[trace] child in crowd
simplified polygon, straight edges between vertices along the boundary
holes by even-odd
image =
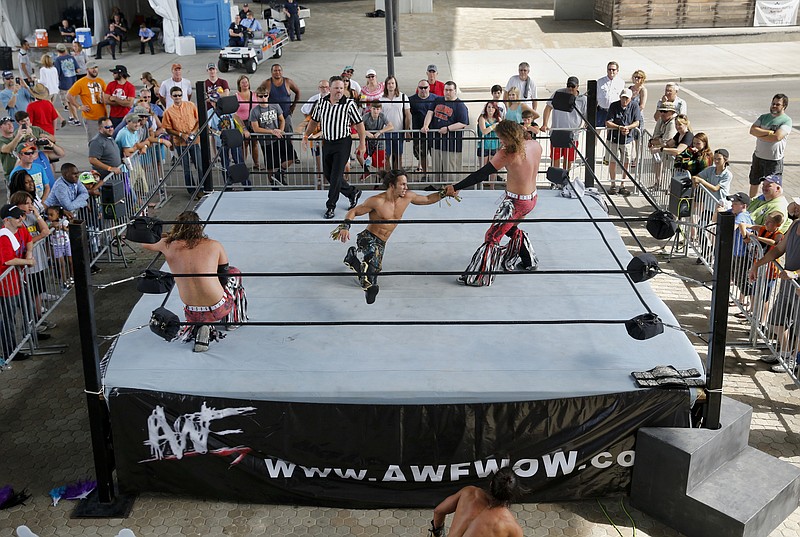
[[[53,257],[58,261],[58,267],[62,289],[66,290],[72,287],[74,281],[72,276],[73,270],[70,241],[68,233],[69,221],[63,208],[59,206],[49,206],[47,209],[47,223],[50,230],[50,242],[53,252]]]
[[[394,129],[392,123],[387,121],[382,111],[382,104],[378,101],[372,101],[369,105],[369,112],[364,115],[364,126],[366,131],[367,155],[366,159],[361,155],[356,155],[364,170],[361,179],[362,181],[370,175],[369,167],[371,165],[379,169],[384,167],[386,163],[383,133]]]
[[[782,213],[777,210],[766,215],[763,226],[756,225],[748,226],[754,235],[745,238],[745,242],[750,243],[753,237],[760,243],[764,255],[771,250],[782,240],[784,236],[779,229],[784,221],[784,217]],[[761,313],[761,323],[765,322],[767,316],[769,303],[769,297],[779,274],[778,268],[774,263],[770,263],[766,268],[765,276],[766,280],[763,291],[763,310]]]
[[[525,132],[525,139],[536,139],[540,131],[539,126],[535,121],[536,116],[534,111],[530,109],[526,109],[522,111],[522,125]]]
[[[751,285],[748,280],[748,272],[750,268],[748,249],[748,245],[744,239],[749,235],[748,228],[754,223],[747,209],[750,202],[750,198],[746,193],[738,192],[728,198],[731,203],[731,211],[735,217],[732,276],[733,283],[738,287],[740,291],[739,300],[744,302],[745,297],[753,293],[750,292]]]

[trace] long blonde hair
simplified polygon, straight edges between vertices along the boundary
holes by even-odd
[[[46,68],[50,68],[54,66],[54,64],[52,58],[49,53],[44,53],[41,57],[40,62],[42,66]]]
[[[524,159],[526,155],[525,148],[525,132],[521,125],[514,121],[508,120],[502,120],[497,125],[495,131],[498,137],[502,141],[505,152],[515,158],[520,158]]]

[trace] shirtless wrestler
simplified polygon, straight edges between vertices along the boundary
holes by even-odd
[[[542,154],[542,146],[535,140],[526,140],[523,128],[513,121],[504,120],[494,129],[501,143],[501,148],[485,166],[454,185],[448,185],[444,191],[447,196],[455,195],[457,191],[481,183],[502,168],[508,170],[505,196],[494,217],[494,222],[487,231],[484,242],[475,253],[464,274],[459,277],[459,282],[472,286],[491,285],[494,279],[494,272],[501,270],[511,271],[516,269],[535,270],[539,264],[527,233],[518,228],[518,223],[509,221],[523,218],[534,209],[537,201],[536,178]],[[504,246],[500,245],[503,235],[509,236],[510,241]]]
[[[381,176],[385,192],[369,198],[363,203],[351,209],[345,216],[344,223],[339,225],[331,234],[333,238],[346,242],[350,237],[349,231],[352,219],[358,216],[369,214],[370,220],[400,220],[409,204],[422,205],[429,205],[441,200],[445,195],[441,192],[436,192],[423,196],[408,190],[407,178],[403,170],[381,171]],[[381,270],[382,260],[386,243],[398,224],[370,223],[365,230],[357,234],[357,248],[350,246],[343,263],[358,274],[368,304],[373,304],[378,293],[377,276]],[[363,261],[358,258],[358,251],[363,255]]]
[[[522,537],[523,533],[522,529],[509,508],[520,492],[519,480],[511,468],[504,467],[492,476],[487,491],[473,486],[467,486],[444,500],[435,508],[430,532],[434,537],[443,536],[445,519],[448,514],[454,514],[447,537]]]
[[[228,267],[228,257],[221,243],[208,238],[204,233],[198,214],[193,211],[184,211],[177,218],[178,223],[156,244],[141,244],[145,249],[160,252],[164,255],[172,273],[177,274],[220,274],[219,278],[205,276],[191,277],[176,277],[176,283],[180,297],[185,305],[185,317],[187,322],[203,322],[214,323],[222,321],[235,306],[235,300],[226,287],[229,272],[233,274],[240,272],[232,267]],[[204,352],[208,350],[209,342],[213,339],[219,339],[218,332],[208,325],[190,326],[195,342],[193,352]]]

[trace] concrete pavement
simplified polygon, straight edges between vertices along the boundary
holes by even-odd
[[[139,535],[390,535],[422,536],[432,513],[426,509],[355,510],[210,502],[150,493],[138,498],[130,519],[69,520],[72,502],[49,506],[48,489],[93,473],[74,308],[71,296],[56,312],[55,342],[69,342],[69,352],[63,356],[37,357],[0,374],[0,436],[3,446],[0,485],[8,483],[35,494],[28,505],[0,512],[0,537],[12,536],[12,527],[25,523],[41,536],[116,535],[120,528],[131,527]],[[612,48],[610,34],[594,23],[554,23],[544,2],[506,1],[501,8],[485,9],[486,2],[436,1],[437,13],[401,16],[401,57],[396,62],[401,89],[410,91],[429,63],[438,64],[441,80],[454,79],[464,90],[464,99],[486,95],[491,84],[505,82],[522,60],[530,63],[542,97],[562,85],[569,74],[582,80],[603,75],[607,60],[617,60],[626,79],[637,67],[647,71],[652,95],[656,97],[664,80],[743,79],[794,77],[800,74],[797,43],[770,43]],[[312,18],[302,42],[289,44],[281,61],[286,75],[297,80],[304,95],[312,95],[318,79],[338,73],[345,64],[355,65],[358,82],[368,67],[386,73],[383,39],[383,20],[363,17],[375,7],[367,0],[311,4]],[[775,375],[757,360],[759,352],[744,346],[729,350],[725,393],[755,407],[750,445],[800,465],[797,389],[782,375]],[[636,534],[646,536],[673,536],[675,532],[630,507],[626,499],[602,500],[610,520],[594,501],[547,504],[527,504],[513,507],[527,536],[559,536],[632,535],[635,521]],[[705,288],[661,276],[651,281],[661,297],[669,304],[683,325],[700,333],[706,329],[710,294]],[[216,52],[202,51],[195,56],[126,54],[100,62],[104,77],[116,62],[127,66],[137,86],[140,72],[149,71],[162,81],[175,60],[183,64],[185,76],[194,81],[205,77],[205,64],[216,59]],[[97,292],[98,334],[117,332],[138,295],[130,283]],[[85,136],[77,127],[68,127],[58,135],[71,160],[85,167]],[[119,264],[104,264],[99,283],[136,275],[151,257],[141,254],[129,269]],[[705,280],[710,276],[690,260],[677,259],[663,268]],[[742,134],[731,135],[728,146],[746,157],[753,148],[744,126],[736,122]],[[800,512],[796,511],[771,536],[794,537],[800,529]],[[707,113],[718,131],[732,130],[735,120]],[[742,326],[731,316],[731,341],[743,342]],[[179,194],[159,215],[173,214],[186,199]],[[737,188],[744,188],[745,163],[734,166]],[[255,83],[269,76],[267,62],[251,77]],[[790,140],[788,160],[797,162],[797,140]],[[634,212],[641,200],[628,197],[627,207]],[[699,353],[705,354],[704,343],[693,338]],[[240,73],[231,73],[225,77],[233,84]]]

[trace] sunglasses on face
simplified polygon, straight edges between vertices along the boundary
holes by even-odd
[[[182,93],[177,93],[170,95],[174,98],[178,97],[182,97]]]
[[[422,90],[426,90],[429,89],[429,86],[418,86],[418,89]]]
[[[267,98],[270,96],[267,94],[258,94],[257,96],[260,98]]]
[[[37,150],[31,150],[29,151],[23,151],[22,154],[25,155],[29,156],[35,154]]]
[[[366,78],[375,78],[375,75],[367,75]]]
[[[104,129],[112,129],[115,127],[112,125],[105,125],[101,127]]]

